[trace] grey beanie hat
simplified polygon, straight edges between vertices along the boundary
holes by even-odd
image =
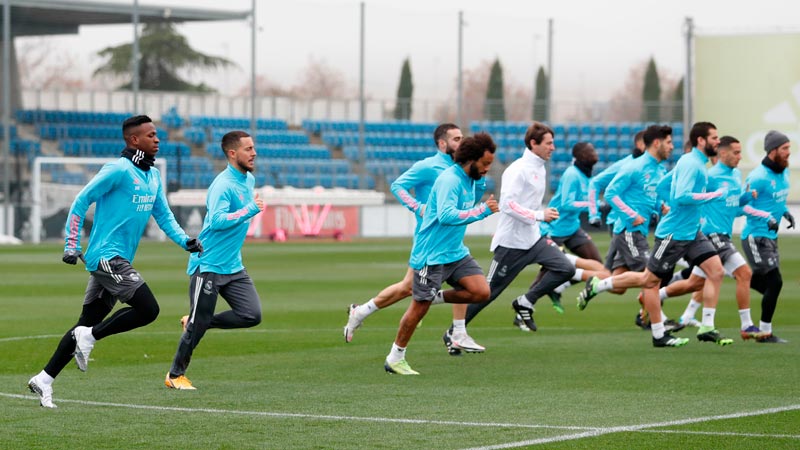
[[[764,148],[767,153],[773,150],[790,141],[788,137],[784,134],[778,131],[774,130],[770,130],[765,137],[764,144]]]

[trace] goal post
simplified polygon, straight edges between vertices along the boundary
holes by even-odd
[[[42,172],[44,165],[83,166],[92,166],[101,165],[118,160],[120,158],[79,157],[36,157],[33,162],[31,181],[31,209],[30,220],[31,242],[37,244],[41,242],[42,235],[43,213],[45,207],[51,212],[63,209],[69,209],[75,197],[85,184],[71,185],[43,181]],[[163,189],[167,189],[167,160],[162,158],[155,161],[155,165],[159,168],[162,180]]]

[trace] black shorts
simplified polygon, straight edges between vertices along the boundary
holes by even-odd
[[[705,235],[698,231],[694,240],[673,240],[671,234],[662,239],[656,238],[653,252],[647,265],[648,270],[663,279],[671,279],[677,261],[683,258],[691,265],[698,266],[706,260],[714,256],[718,255],[717,251]]]
[[[473,257],[469,255],[453,263],[428,266],[418,270],[414,269],[414,276],[412,289],[413,293],[413,299],[417,301],[432,301],[435,297],[436,293],[440,290],[444,281],[456,289],[462,289],[458,281],[466,276],[477,275],[483,275],[483,271]]]
[[[144,284],[144,281],[137,271],[133,268],[129,261],[120,257],[115,257],[110,260],[105,260],[101,259],[96,270],[91,272],[85,294],[84,305],[87,305],[98,299],[103,298],[105,292],[110,293],[111,308],[118,301],[125,303],[132,298],[137,289]]]
[[[571,235],[562,237],[548,236],[552,241],[556,243],[559,247],[564,246],[575,254],[575,250],[583,245],[593,242],[591,238],[584,230],[579,228],[576,232]]]
[[[752,269],[753,273],[758,274],[763,274],[780,267],[777,240],[764,237],[755,237],[751,235],[746,239],[742,239],[742,244],[745,255]]]
[[[637,231],[633,232],[625,231],[614,235],[610,244],[608,252],[609,256],[606,260],[606,268],[612,271],[617,268],[624,267],[631,271],[639,272],[644,270],[650,257],[649,246],[646,237],[640,232]]]

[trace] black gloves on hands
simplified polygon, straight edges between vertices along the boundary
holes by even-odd
[[[779,228],[779,224],[777,220],[776,220],[772,218],[768,220],[767,225],[769,231],[772,231],[777,232]]]
[[[71,265],[75,265],[79,259],[85,263],[84,256],[80,250],[69,249],[71,250],[65,250],[62,259],[63,262]]]
[[[783,214],[783,218],[785,218],[789,223],[789,224],[786,229],[791,229],[795,228],[795,220],[792,214],[787,211]]]
[[[193,238],[186,241],[186,250],[191,253],[203,252],[203,247],[201,243],[198,239],[194,238]]]

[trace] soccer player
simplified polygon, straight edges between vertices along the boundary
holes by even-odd
[[[109,336],[144,326],[155,320],[159,313],[159,305],[147,284],[132,265],[139,242],[151,216],[172,241],[189,252],[202,252],[203,248],[198,239],[190,239],[176,221],[168,205],[159,170],[153,167],[159,146],[156,128],[149,117],[141,115],[127,118],[122,125],[122,132],[126,146],[118,160],[105,164],[95,177],[82,189],[73,202],[66,223],[63,262],[74,265],[81,259],[90,273],[80,317],[77,322],[62,338],[50,360],[41,372],[30,379],[28,386],[31,391],[39,395],[41,407],[54,408],[52,383],[74,355],[78,368],[85,372],[95,342]],[[82,252],[80,238],[87,210],[92,203],[96,204],[93,224],[85,257]],[[118,301],[127,305],[103,321]]]
[[[492,196],[485,202],[475,206],[475,185],[489,170],[494,159],[496,145],[488,134],[480,133],[462,140],[454,155],[455,164],[444,171],[435,181],[426,205],[426,210],[412,249],[409,265],[414,271],[413,300],[403,316],[394,342],[383,366],[387,372],[404,375],[418,375],[405,360],[406,348],[415,330],[432,303],[468,303],[485,301],[489,296],[489,287],[480,267],[470,254],[463,242],[467,224],[483,219],[498,211],[497,203]],[[447,282],[455,289],[440,291],[443,281]]]
[[[643,303],[650,316],[653,345],[657,347],[675,347],[684,345],[689,341],[684,338],[676,338],[665,332],[658,292],[660,281],[671,279],[674,268],[678,260],[683,258],[692,265],[699,266],[707,276],[703,291],[704,304],[702,324],[697,333],[698,340],[729,346],[733,341],[722,336],[714,327],[714,319],[721,281],[724,273],[721,261],[714,247],[700,231],[701,205],[727,194],[727,188],[723,187],[714,192],[706,192],[708,175],[705,166],[709,158],[716,156],[719,140],[716,127],[711,122],[699,122],[694,124],[690,132],[690,138],[694,147],[692,152],[682,155],[673,171],[673,182],[671,186],[669,200],[669,211],[656,228],[654,250],[643,273],[630,272],[604,280],[590,279],[578,298],[579,306],[585,307],[588,301],[602,291],[618,288],[643,287]]]
[[[580,226],[580,214],[589,210],[588,187],[594,165],[598,162],[598,155],[592,144],[587,142],[579,142],[572,148],[572,154],[574,161],[564,172],[561,177],[556,192],[548,206],[559,211],[559,217],[551,222],[543,224],[541,228],[542,234],[547,236],[560,247],[565,247],[580,259],[571,259],[574,263],[594,260],[598,263],[591,268],[591,276],[605,278],[610,275],[602,266],[599,251],[589,235]],[[560,301],[561,294],[572,282],[568,281],[558,287],[552,292],[548,293],[557,312],[563,313],[563,308]],[[573,277],[573,281],[585,281],[590,276],[575,264],[576,272]],[[537,277],[537,283],[547,270],[543,269]]]
[[[500,295],[526,266],[536,263],[548,270],[544,276],[524,294],[519,296],[512,302],[512,306],[529,330],[537,330],[533,316],[534,306],[538,299],[570,279],[575,274],[575,268],[554,242],[540,233],[540,222],[551,222],[559,217],[559,211],[553,208],[543,208],[542,202],[546,187],[546,172],[545,165],[554,151],[554,132],[550,127],[538,122],[534,122],[526,131],[525,138],[526,149],[520,157],[506,168],[502,176],[499,217],[496,231],[491,243],[491,250],[494,254],[487,278],[492,293],[487,301],[468,305],[466,323],[470,322],[478,313]]]
[[[264,203],[254,191],[255,179],[252,173],[255,167],[256,152],[252,136],[243,131],[230,131],[222,137],[221,146],[229,164],[214,180],[207,191],[206,202],[207,211],[199,238],[211,248],[201,254],[190,255],[187,272],[190,276],[189,291],[190,314],[181,319],[184,329],[170,370],[165,379],[165,385],[169,388],[184,390],[195,390],[192,384],[185,374],[194,351],[208,328],[230,329],[254,327],[261,322],[261,306],[259,296],[250,277],[242,264],[241,249],[245,239],[251,218],[263,211]],[[214,315],[218,294],[223,297],[232,309]]]
[[[785,343],[786,341],[773,334],[772,321],[783,282],[781,273],[777,242],[777,230],[769,228],[764,220],[753,220],[748,215],[742,235],[742,246],[753,272],[751,287],[763,295],[761,317],[759,327],[764,336],[756,338],[757,342],[766,343]],[[767,211],[775,218],[784,217],[789,223],[788,228],[795,228],[795,219],[785,206],[789,190],[789,174],[786,170],[789,164],[790,142],[786,134],[773,130],[765,136],[764,147],[767,153],[761,164],[748,175],[745,183],[758,193],[752,204],[754,208]]]
[[[726,275],[733,277],[736,281],[736,297],[741,324],[740,335],[744,340],[761,337],[762,333],[753,323],[750,312],[750,284],[752,273],[744,258],[733,245],[731,241],[734,219],[741,215],[767,223],[770,228],[777,229],[778,223],[768,212],[758,210],[747,204],[755,198],[752,190],[743,190],[741,173],[737,168],[741,158],[741,145],[735,137],[723,136],[718,145],[718,161],[708,172],[709,177],[708,190],[714,191],[723,186],[727,186],[727,196],[715,199],[702,207],[701,230],[718,252]],[[705,277],[704,271],[695,266],[689,279],[673,283],[659,290],[660,298],[672,297],[702,289]],[[702,303],[702,292],[698,292],[691,300],[680,320],[682,324],[697,322],[694,318],[695,313]],[[699,284],[694,281],[699,278]]]
[[[463,138],[462,133],[458,126],[451,123],[445,123],[437,126],[433,137],[438,149],[436,154],[417,162],[392,183],[391,190],[400,203],[415,214],[416,224],[414,232],[415,240],[422,223],[427,201],[434,182],[443,171],[454,164],[453,157]],[[351,342],[355,331],[369,315],[400,301],[412,295],[413,269],[409,267],[403,280],[386,287],[370,300],[362,305],[352,304],[348,309],[348,320],[343,332],[346,342]],[[462,349],[467,352],[481,352],[486,349],[474,341],[467,333],[464,322],[466,306],[453,304],[453,328],[445,333],[444,340],[450,355],[459,355]],[[481,179],[475,182],[475,202],[480,200],[485,190],[485,180]]]
[[[589,200],[589,223],[594,226],[600,226],[601,214],[598,198],[600,194],[604,192],[610,183],[622,167],[632,160],[637,158],[644,153],[646,146],[643,139],[644,129],[635,134],[634,139],[634,146],[630,155],[617,161],[590,179],[588,196]],[[605,220],[611,233],[613,226],[616,219],[612,209]]]
[[[609,291],[620,294],[630,287],[641,287],[647,283],[654,283],[658,287],[658,279],[647,267],[650,258],[647,240],[648,229],[652,214],[667,210],[660,204],[657,188],[666,171],[661,163],[670,157],[673,148],[671,127],[662,125],[651,125],[644,131],[644,141],[647,148],[645,154],[622,168],[611,182],[606,192],[609,203],[615,210],[614,237],[610,245],[609,254],[613,255],[611,268],[614,275],[602,281],[596,278],[590,279],[578,298],[578,308],[582,310],[586,308],[588,301],[600,292]],[[688,339],[674,337],[667,331],[661,318],[661,306],[659,301],[651,302],[645,301],[645,307],[656,322],[651,328],[653,345],[657,347],[678,347],[686,344]]]

